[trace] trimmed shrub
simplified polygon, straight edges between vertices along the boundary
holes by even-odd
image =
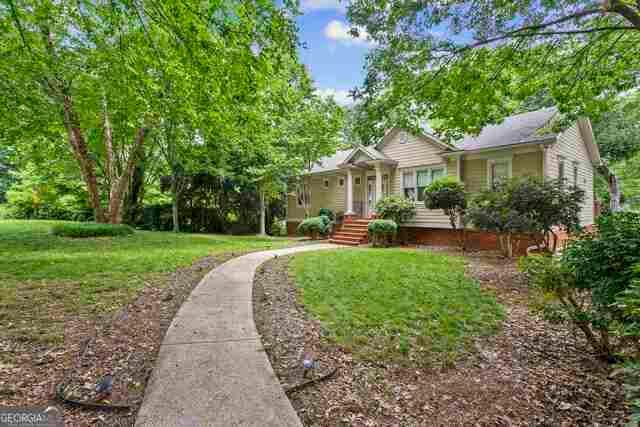
[[[86,223],[65,223],[55,225],[50,229],[51,234],[62,237],[81,238],[116,236],[122,236],[134,234],[134,229],[128,225],[120,224],[116,225],[110,224]]]
[[[319,235],[325,236],[330,232],[331,226],[331,220],[326,216],[319,216],[305,219],[299,224],[297,230],[298,234],[307,236],[313,239],[317,239]]]
[[[460,247],[464,250],[466,245],[464,227],[466,222],[464,217],[466,212],[467,204],[467,199],[464,184],[454,179],[446,177],[435,181],[425,189],[425,207],[428,209],[441,209],[448,217],[453,230],[457,233],[458,228],[463,230],[458,236],[458,242]]]
[[[287,236],[287,228],[286,221],[282,220],[275,219],[272,224],[270,230],[270,234],[273,236],[279,237],[283,237]]]
[[[399,225],[415,217],[416,213],[415,201],[399,196],[388,196],[376,202],[376,213],[379,218],[392,220]]]
[[[368,223],[368,232],[374,247],[385,247],[389,246],[398,230],[397,224],[392,220],[374,220]]]
[[[319,211],[318,217],[319,216],[326,216],[332,221],[334,221],[336,216],[332,209],[326,208],[321,208]]]

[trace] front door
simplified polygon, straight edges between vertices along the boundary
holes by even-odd
[[[375,212],[376,196],[376,176],[367,176],[367,208],[368,216],[370,216]]]

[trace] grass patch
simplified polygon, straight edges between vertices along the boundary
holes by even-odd
[[[50,227],[73,224],[54,221],[34,221],[0,220],[0,324],[0,335],[39,341],[60,341],[63,336],[64,321],[66,316],[102,314],[126,305],[147,282],[163,283],[168,274],[178,268],[192,264],[197,259],[205,256],[232,252],[237,253],[282,247],[292,243],[289,239],[267,237],[191,234],[139,231],[129,236],[74,239],[64,238],[49,233]]]
[[[109,237],[130,235],[134,233],[134,229],[127,225],[121,224],[117,225],[92,223],[60,223],[51,227],[50,232],[55,236],[76,238],[99,237]]]
[[[360,357],[371,360],[391,360],[403,364],[416,364],[424,366],[445,366],[450,364],[461,354],[469,349],[474,337],[486,335],[495,331],[505,313],[493,296],[480,291],[478,284],[464,274],[464,262],[463,258],[426,252],[392,249],[356,249],[297,254],[292,260],[290,267],[300,291],[303,303],[309,312],[319,319],[334,340]]]

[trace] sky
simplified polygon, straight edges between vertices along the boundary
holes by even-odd
[[[307,66],[320,94],[325,96],[332,95],[337,102],[343,105],[348,105],[353,102],[348,96],[349,90],[361,85],[363,81],[365,56],[372,46],[365,33],[361,33],[358,39],[353,38],[349,33],[350,26],[347,20],[345,5],[338,0],[301,0],[303,15],[297,18],[300,31],[300,39],[307,47],[301,49],[300,54],[303,63]]]

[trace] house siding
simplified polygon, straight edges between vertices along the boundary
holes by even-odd
[[[546,176],[553,179],[557,179],[559,174],[559,159],[561,155],[565,161],[565,176],[570,184],[573,185],[573,162],[577,162],[578,170],[578,186],[585,191],[585,200],[580,215],[581,225],[586,226],[594,223],[594,168],[592,164],[585,144],[577,124],[577,122],[557,137],[557,142],[550,147],[547,151]]]
[[[347,178],[337,173],[335,174],[316,175],[311,177],[311,198],[310,215],[315,216],[321,208],[328,208],[337,213],[345,211],[345,197],[346,181],[344,186],[339,187],[339,178]],[[305,218],[305,212],[304,208],[297,205],[296,187],[295,183],[290,183],[287,200],[287,217],[289,221],[298,221]],[[329,179],[329,188],[325,190],[324,185],[324,179]]]
[[[475,159],[473,160],[463,160],[463,181],[464,181],[466,190],[471,193],[476,193],[481,191],[487,187],[487,159]]]
[[[432,143],[428,139],[418,137],[405,133],[407,139],[406,143],[401,143],[401,137],[404,132],[399,132],[381,148],[382,153],[398,162],[397,167],[394,174],[390,177],[392,181],[392,193],[398,195],[402,194],[401,186],[402,172],[425,166],[433,166],[443,164],[447,165],[447,173],[452,174],[447,160],[439,154],[444,151],[442,147]],[[448,217],[440,210],[430,210],[425,208],[423,202],[416,202],[416,217],[402,225],[414,227],[450,228]],[[455,175],[455,166],[452,171]]]
[[[518,154],[514,154],[512,162],[512,171],[514,177],[542,177],[542,152],[540,151]]]

